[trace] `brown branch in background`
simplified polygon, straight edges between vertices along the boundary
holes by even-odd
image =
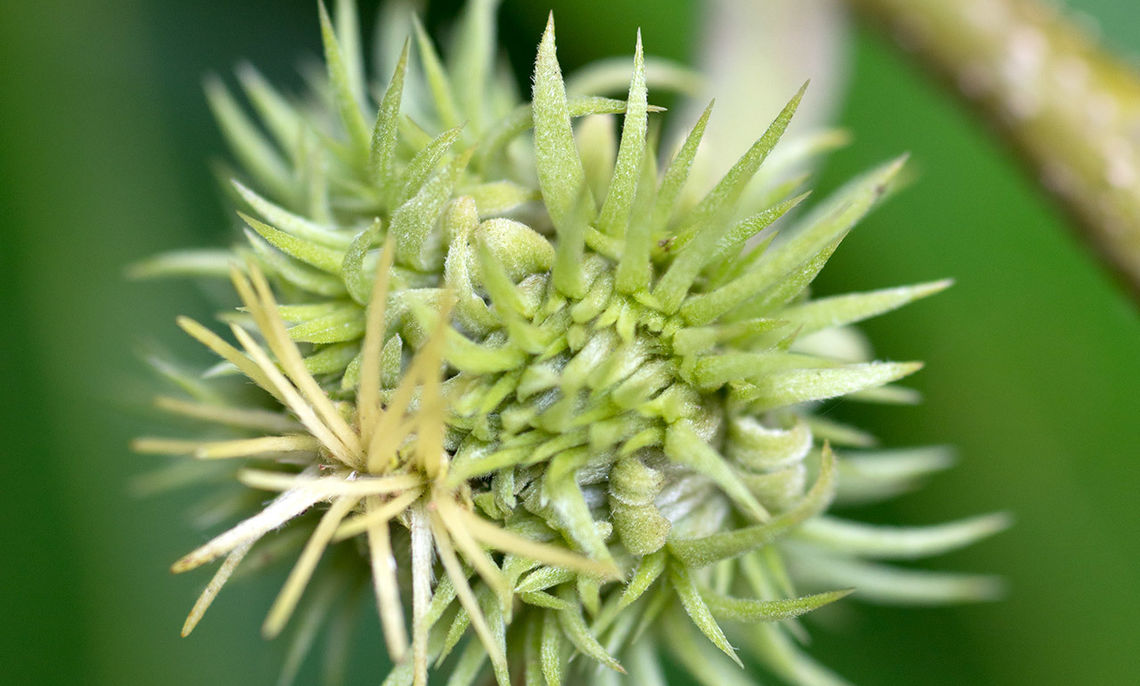
[[[1136,299],[1140,299],[1140,72],[1108,53],[1061,11],[1036,0],[849,0],[870,22],[889,31],[905,49],[915,52],[955,84],[960,94],[975,103],[1034,169],[1041,183],[1062,202],[1080,233],[1124,280]]]

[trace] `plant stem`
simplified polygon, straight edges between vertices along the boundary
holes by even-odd
[[[1034,0],[849,0],[873,26],[888,29],[904,49],[916,53],[951,82],[961,96],[973,102],[1014,147],[1042,183],[1062,203],[1080,234],[1090,243],[1140,301],[1140,76],[1135,69],[1103,50],[1090,36],[1060,11]]]

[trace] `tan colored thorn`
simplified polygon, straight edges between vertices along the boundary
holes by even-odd
[[[401,493],[388,502],[369,506],[365,513],[348,518],[343,522],[334,535],[334,541],[345,540],[366,532],[370,528],[375,525],[388,522],[408,509],[423,492],[421,488],[412,488]]]
[[[468,529],[462,516],[457,512],[460,508],[452,499],[450,494],[445,493],[435,496],[431,502],[435,507],[435,514],[440,524],[446,528],[449,536],[468,562],[496,595],[504,608],[510,608],[511,588],[506,578],[491,558],[479,545]]]
[[[272,433],[287,433],[301,431],[303,427],[283,414],[267,410],[244,408],[194,402],[167,396],[157,396],[154,401],[155,406],[162,410],[188,418],[247,429],[264,431]]]
[[[435,547],[439,554],[445,570],[451,580],[461,604],[468,613],[472,626],[487,652],[493,665],[498,670],[507,670],[506,659],[500,648],[496,643],[476,598],[471,588],[453,547],[445,525],[436,512],[429,512],[431,528],[435,541]]]
[[[249,264],[249,276],[256,294],[250,291],[249,282],[235,269],[231,274],[246,305],[254,316],[270,349],[277,357],[283,371],[306,399],[325,424],[345,448],[357,466],[362,466],[360,441],[358,436],[337,410],[325,392],[305,367],[303,359],[296,345],[289,336],[268,283],[260,269],[254,264]]]
[[[265,352],[248,333],[235,325],[231,325],[232,332],[258,365],[284,403],[298,418],[310,433],[314,435],[329,451],[337,459],[347,466],[356,468],[357,464],[349,450],[317,415],[313,407],[304,400],[295,388],[276,367]]]
[[[367,531],[373,583],[378,609],[390,658],[394,663],[402,660],[408,648],[408,639],[404,624],[404,617],[396,575],[396,566],[391,547],[388,527],[391,515],[385,518],[372,517],[367,524]],[[378,496],[369,496],[365,502],[366,517],[379,512],[387,513],[395,509],[389,507],[392,503],[382,505]]]
[[[460,508],[461,516],[465,519],[467,528],[476,539],[494,549],[532,559],[548,565],[599,577],[606,580],[616,580],[621,578],[621,572],[613,562],[599,562],[559,546],[537,542],[506,530],[484,519],[474,512]]]
[[[324,514],[303,550],[269,612],[262,629],[264,635],[269,639],[278,635],[290,618],[322,555],[341,520],[360,500],[355,497],[343,497],[336,500]]]
[[[427,478],[432,479],[446,475],[447,461],[443,448],[443,443],[446,426],[441,374],[443,348],[449,327],[450,315],[455,302],[453,294],[448,291],[444,295],[435,327],[427,343],[417,355],[419,366],[418,375],[422,384],[420,408],[415,417],[417,438],[415,450],[419,462]]]
[[[384,328],[387,296],[389,288],[390,273],[395,253],[390,234],[382,250],[374,281],[374,285],[368,307],[361,362],[361,377],[357,399],[358,422],[360,427],[361,443],[365,446],[370,445],[371,435],[381,411],[379,394],[380,380],[380,363],[381,351],[384,340]]]
[[[423,506],[417,505],[410,510],[410,515],[413,599],[413,686],[427,686],[428,652],[428,627],[426,617],[431,598],[430,582],[432,577],[433,557],[433,549],[432,530]]]
[[[257,385],[280,401],[284,402],[282,397],[257,364],[233,346],[196,321],[187,317],[179,317],[176,322],[184,331],[224,359],[232,364]]]
[[[255,542],[269,532],[283,525],[322,499],[322,495],[299,489],[293,489],[282,493],[262,510],[214,538],[177,561],[171,568],[174,573],[180,573],[196,568],[232,551],[240,546]]]
[[[253,541],[239,546],[231,551],[223,563],[207,585],[195,603],[187,617],[181,630],[181,636],[186,637],[194,630],[215,598],[252,547]]]
[[[240,482],[250,487],[265,490],[299,490],[312,493],[324,498],[351,496],[359,497],[397,493],[422,486],[424,482],[420,475],[406,474],[377,477],[365,477],[347,478],[343,475],[320,477],[299,476],[292,474],[252,469],[243,469],[238,472],[237,477]]]

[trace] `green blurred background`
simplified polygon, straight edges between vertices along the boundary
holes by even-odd
[[[0,6],[0,346],[2,560],[0,564],[0,681],[7,684],[179,685],[272,684],[283,644],[262,642],[257,629],[276,588],[263,582],[229,588],[192,639],[178,639],[177,630],[206,576],[170,577],[166,566],[201,538],[183,515],[194,495],[143,501],[129,494],[129,479],[148,464],[127,451],[127,440],[150,422],[142,403],[152,385],[138,353],[156,345],[205,362],[172,325],[177,312],[208,318],[215,295],[189,283],[130,284],[122,278],[125,263],[168,248],[226,243],[231,229],[208,163],[225,153],[198,88],[202,76],[249,58],[277,82],[297,85],[296,56],[319,51],[314,3],[264,0],[181,2],[51,0]],[[860,30],[851,44],[852,82],[839,122],[857,135],[853,146],[834,155],[822,172],[822,187],[909,149],[920,180],[854,232],[820,279],[821,292],[866,289],[953,275],[959,282],[951,291],[866,326],[883,358],[927,360],[928,367],[912,381],[927,398],[918,408],[839,408],[899,446],[941,442],[959,447],[959,464],[923,490],[870,513],[876,520],[926,523],[1002,508],[1016,514],[1015,529],[936,563],[943,567],[1001,573],[1012,589],[1004,602],[966,608],[898,610],[854,606],[832,627],[814,629],[814,654],[860,684],[1140,684],[1138,575],[1140,322],[1135,309],[1066,229],[1059,214],[981,126],[872,31]],[[685,59],[692,51],[698,2],[556,1],[563,65],[628,51],[639,24],[653,53]],[[1140,18],[1133,0],[1073,0],[1070,4],[1099,19],[1107,39],[1123,50],[1140,50]],[[515,63],[526,69],[548,5],[507,0],[501,24]],[[361,612],[368,645],[357,652],[358,684],[378,683],[374,619]],[[453,3],[435,3],[428,24],[445,23]]]

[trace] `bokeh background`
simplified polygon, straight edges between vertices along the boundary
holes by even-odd
[[[126,450],[129,438],[150,422],[143,403],[153,383],[139,356],[156,347],[205,361],[172,324],[177,312],[208,318],[217,294],[187,282],[137,284],[123,278],[126,263],[169,248],[227,243],[232,229],[208,162],[225,154],[200,92],[200,78],[248,58],[279,83],[297,85],[297,55],[319,53],[314,2],[200,0],[196,2],[46,0],[0,4],[0,512],[0,681],[7,684],[178,685],[272,684],[284,645],[262,642],[257,629],[276,589],[266,582],[230,587],[191,640],[176,634],[206,575],[170,577],[167,565],[202,537],[188,527],[184,513],[194,494],[156,500],[131,496],[129,480],[149,465]],[[820,174],[825,188],[878,161],[909,150],[920,178],[852,234],[819,281],[821,292],[880,287],[947,276],[958,279],[951,291],[866,325],[882,357],[929,362],[913,380],[927,400],[914,408],[838,408],[898,445],[957,445],[960,462],[921,491],[869,513],[882,520],[926,523],[998,509],[1015,513],[1017,526],[989,541],[935,562],[941,567],[996,572],[1009,579],[1005,602],[960,608],[903,610],[851,606],[837,626],[815,629],[813,653],[860,684],[1140,684],[1140,593],[1135,589],[1140,552],[1140,323],[1136,309],[1071,235],[1058,213],[988,132],[877,33],[862,27],[848,46],[852,81],[838,121],[855,134],[855,144],[831,157]],[[604,55],[628,53],[639,24],[651,52],[684,60],[692,54],[701,7],[695,0],[506,1],[500,25],[515,63],[525,71],[550,5],[559,19],[560,58],[567,67]],[[1106,40],[1124,52],[1140,51],[1140,17],[1133,0],[1069,0],[1098,21]],[[374,649],[357,651],[358,684],[376,683]],[[456,2],[436,2],[428,25],[445,24]],[[361,631],[376,631],[366,615]]]

